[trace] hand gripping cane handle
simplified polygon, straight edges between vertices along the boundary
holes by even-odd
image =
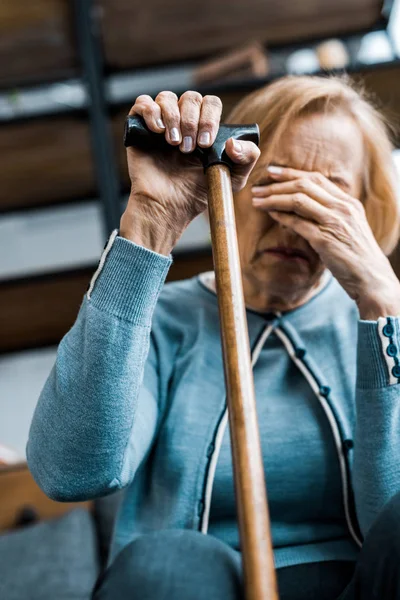
[[[231,137],[238,140],[247,141],[251,141],[258,145],[259,143],[259,129],[257,124],[245,125],[229,125],[221,124],[217,136],[212,146],[204,149],[197,146],[191,155],[198,157],[201,161],[205,170],[212,165],[217,164],[225,164],[231,169],[234,165],[225,152],[225,145],[227,140]],[[125,124],[124,137],[124,144],[126,147],[133,146],[141,149],[150,151],[159,150],[169,150],[174,149],[165,139],[164,135],[150,131],[141,116],[133,115],[127,117]]]

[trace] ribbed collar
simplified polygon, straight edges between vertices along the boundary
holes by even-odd
[[[293,314],[307,306],[307,305],[327,287],[333,278],[331,272],[327,269],[325,269],[320,282],[313,295],[307,302],[289,311],[284,312],[283,315],[288,314]],[[199,274],[198,279],[204,287],[216,296],[215,285],[215,275],[214,271],[208,271]],[[254,313],[258,314],[264,318],[271,316],[271,318],[275,317],[279,317],[283,314],[278,311],[267,313],[254,308],[246,304],[246,309]]]

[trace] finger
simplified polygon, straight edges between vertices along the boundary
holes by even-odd
[[[135,103],[129,111],[129,115],[138,115],[142,117],[150,130],[157,133],[165,132],[165,125],[162,119],[160,106],[148,95],[141,95],[136,98]]]
[[[260,155],[260,150],[253,142],[247,141],[240,141],[233,138],[229,138],[226,143],[225,148],[226,153],[231,160],[235,163],[235,166],[232,173],[233,177],[240,177],[240,188],[244,186]]]
[[[202,101],[202,95],[194,91],[186,91],[180,98],[178,104],[180,111],[180,125],[182,138],[182,142],[180,146],[181,151],[188,153],[195,149],[196,144]]]
[[[320,172],[303,171],[287,167],[283,167],[272,165],[268,165],[267,170],[268,174],[273,180],[280,181],[299,179],[305,178],[320,186],[328,192],[342,200],[347,200],[353,202],[355,199],[339,186],[331,181]],[[343,185],[347,185],[344,181]]]
[[[282,225],[289,228],[308,241],[311,246],[315,247],[320,236],[320,231],[318,225],[298,215],[274,211],[269,213],[271,217]]]
[[[211,95],[208,95],[203,98],[201,109],[197,141],[198,145],[202,147],[210,147],[214,142],[219,128],[222,111],[222,103],[219,97]]]
[[[338,204],[338,199],[323,188],[316,184],[311,179],[303,178],[297,179],[261,186],[253,186],[252,188],[253,196],[263,198],[280,194],[294,194],[298,193],[307,195],[326,207],[334,208]]]
[[[332,211],[309,197],[305,194],[297,192],[293,194],[283,194],[275,195],[263,198],[257,197],[253,197],[253,205],[264,210],[271,211],[278,211],[286,213],[293,213],[304,218],[312,220],[317,223],[322,224],[332,219]]]
[[[175,93],[168,91],[164,91],[159,93],[155,99],[155,101],[159,106],[161,110],[163,122],[165,123],[166,129],[165,137],[168,143],[175,146],[181,143],[180,118],[180,113],[178,105],[178,99]]]

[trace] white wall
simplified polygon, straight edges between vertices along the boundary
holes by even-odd
[[[17,451],[21,458],[25,458],[25,447],[28,436],[29,426],[39,394],[55,360],[56,348],[48,348],[26,352],[18,353],[8,356],[0,356],[0,443]]]
[[[92,201],[74,205],[47,208],[35,211],[7,214],[0,218],[0,241],[5,251],[0,253],[0,279],[25,276],[96,264],[101,254],[105,241],[105,235],[103,231],[101,208],[98,202]],[[186,230],[176,246],[176,250],[191,250],[209,245],[209,228],[206,220],[201,214]]]

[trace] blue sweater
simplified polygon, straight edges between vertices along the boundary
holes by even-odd
[[[167,528],[185,528],[213,532],[229,542],[235,539],[233,519],[227,528],[218,532],[218,492],[226,458],[226,405],[216,297],[197,277],[163,286],[172,260],[118,237],[114,231],[108,243],[81,306],[75,323],[59,344],[56,362],[41,393],[31,426],[27,450],[28,463],[35,480],[51,498],[66,501],[89,499],[126,488],[115,529],[110,561],[129,542],[142,533]],[[273,504],[272,525],[276,567],[310,561],[356,558],[361,541],[385,503],[400,489],[400,317],[388,316],[375,321],[361,321],[356,307],[332,275],[321,291],[303,306],[282,315],[247,311],[250,341],[253,352],[255,386],[261,421],[268,485]],[[275,412],[273,420],[263,419],[263,405]],[[290,361],[280,360],[277,341]],[[292,423],[290,419],[289,394],[292,399]],[[218,486],[212,491],[215,474]]]

